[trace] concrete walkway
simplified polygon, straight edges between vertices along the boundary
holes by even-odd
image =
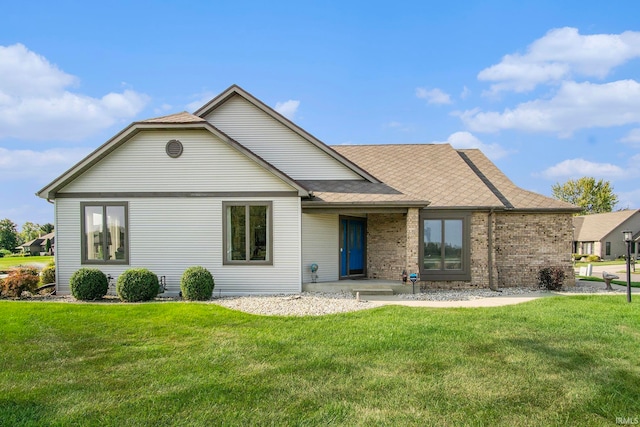
[[[361,300],[370,302],[373,306],[394,305],[398,305],[416,307],[449,308],[464,307],[468,308],[481,307],[494,307],[519,304],[541,298],[557,296],[594,295],[599,296],[603,295],[608,296],[615,295],[624,298],[626,290],[626,286],[611,284],[616,292],[603,292],[593,293],[577,292],[573,293],[569,292],[531,292],[530,294],[522,295],[500,296],[460,301],[443,301],[411,300],[402,298],[401,295],[371,295],[361,296]],[[640,288],[630,288],[635,299],[640,298]]]

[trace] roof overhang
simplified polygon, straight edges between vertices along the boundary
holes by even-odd
[[[409,201],[395,202],[352,202],[330,203],[320,201],[302,200],[301,207],[303,212],[328,213],[338,213],[342,214],[353,213],[406,213],[409,208],[414,208],[423,209],[429,204],[423,201],[407,202]]]
[[[509,208],[501,205],[489,206],[434,206],[430,205],[424,209],[433,210],[456,210],[479,211],[487,211],[515,213],[544,213],[548,214],[552,213],[569,214],[575,214],[576,210],[570,208]],[[576,211],[580,211],[579,207]]]

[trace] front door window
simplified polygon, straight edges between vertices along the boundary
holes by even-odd
[[[359,276],[365,274],[365,219],[353,219],[341,218],[340,243],[340,277]]]

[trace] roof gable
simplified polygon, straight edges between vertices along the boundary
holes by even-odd
[[[71,183],[132,138],[141,132],[147,130],[203,130],[211,134],[256,163],[261,167],[271,173],[297,190],[300,196],[308,196],[308,191],[293,179],[263,159],[204,120],[187,112],[133,123],[98,148],[35,194],[42,198],[51,199],[56,198],[56,193]]]
[[[288,174],[295,179],[315,180],[320,179],[363,179],[373,182],[379,182],[374,176],[360,166],[349,160],[300,127],[271,108],[238,86],[234,85],[193,113],[205,119]]]
[[[592,241],[600,241],[613,231],[640,214],[640,210],[620,210],[622,211],[577,216],[573,218],[573,224],[575,228],[574,232],[576,241],[581,241],[585,242]]]

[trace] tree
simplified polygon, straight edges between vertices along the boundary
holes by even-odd
[[[609,182],[601,179],[597,181],[592,177],[583,177],[576,180],[569,180],[563,184],[557,183],[552,186],[553,197],[573,204],[582,208],[581,215],[600,213],[611,212],[618,201],[617,195],[613,193],[613,188]]]
[[[41,233],[41,226],[38,224],[30,222],[25,222],[22,227],[22,230],[19,237],[21,238],[23,242],[27,242],[39,237]]]
[[[40,226],[41,233],[44,235],[44,234],[48,234],[54,231],[54,225],[50,223],[47,223]]]
[[[0,221],[0,249],[5,249],[13,252],[15,248],[18,244],[18,237],[17,226],[10,219],[6,218]]]

